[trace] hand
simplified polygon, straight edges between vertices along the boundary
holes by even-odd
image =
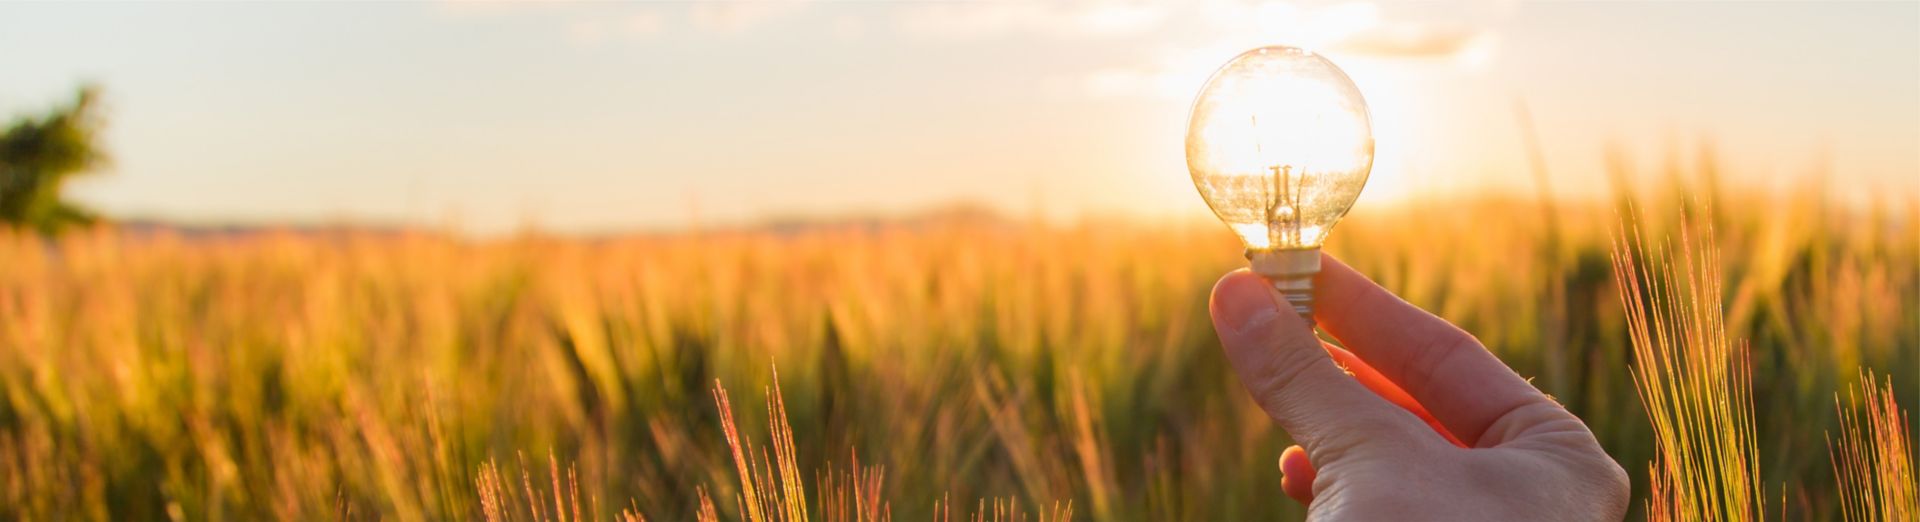
[[[1468,333],[1402,300],[1330,256],[1323,256],[1323,270],[1316,278],[1316,319],[1346,350],[1322,343],[1308,324],[1288,307],[1279,307],[1269,282],[1243,269],[1226,275],[1214,288],[1210,311],[1230,364],[1258,404],[1302,446],[1288,447],[1280,460],[1285,493],[1308,506],[1310,520],[1622,520],[1629,504],[1628,478],[1620,466],[1607,456],[1584,423],[1507,367]]]

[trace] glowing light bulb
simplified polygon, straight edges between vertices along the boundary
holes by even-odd
[[[1275,45],[1251,50],[1236,56],[1212,75],[1194,102],[1186,142],[1187,161],[1194,184],[1217,216],[1243,240],[1252,269],[1270,280],[1301,315],[1312,318],[1312,276],[1319,271],[1319,249],[1333,226],[1343,217],[1360,194],[1373,164],[1373,143],[1367,106],[1353,82],[1334,64],[1311,51]]]

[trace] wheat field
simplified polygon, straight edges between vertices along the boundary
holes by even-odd
[[[746,452],[790,452],[791,465],[768,463],[788,499],[861,489],[855,500],[798,509],[829,521],[878,512],[905,520],[984,516],[1045,520],[1049,512],[1096,520],[1298,519],[1303,511],[1281,495],[1276,459],[1289,443],[1232,380],[1205,315],[1207,292],[1217,276],[1244,263],[1232,237],[1216,224],[1102,221],[1056,226],[963,213],[893,223],[681,232],[590,238],[530,234],[481,241],[428,231],[290,231],[205,235],[99,228],[50,240],[25,233],[0,234],[0,519],[347,519],[450,520],[495,517],[502,501],[547,503],[560,517],[742,520],[752,511],[726,427],[762,441],[786,418],[792,431]],[[1920,201],[1895,199],[1867,208],[1726,194],[1710,207],[1673,194],[1589,206],[1486,198],[1357,209],[1327,249],[1412,302],[1454,321],[1590,424],[1610,454],[1635,473],[1636,517],[1643,516],[1656,430],[1634,386],[1632,349],[1608,241],[1628,207],[1657,241],[1688,211],[1713,224],[1722,263],[1724,329],[1749,343],[1754,459],[1769,518],[1834,519],[1842,512],[1828,436],[1843,433],[1834,392],[1859,388],[1863,367],[1892,380],[1886,396],[1907,410],[1920,403]],[[732,391],[729,411],[716,406],[717,385]],[[775,371],[783,404],[771,411]]]

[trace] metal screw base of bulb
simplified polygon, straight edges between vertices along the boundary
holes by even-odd
[[[1313,278],[1320,270],[1320,250],[1316,249],[1250,250],[1246,253],[1252,271],[1266,278],[1294,310],[1313,325]]]

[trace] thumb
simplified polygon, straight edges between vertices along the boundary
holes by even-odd
[[[1289,307],[1277,307],[1275,294],[1267,280],[1244,269],[1227,275],[1214,286],[1210,307],[1211,316],[1229,362],[1256,402],[1307,450],[1311,461],[1321,466],[1330,465],[1358,445],[1392,441],[1404,443],[1425,426],[1411,414],[1391,404],[1365,388],[1332,360],[1309,325]]]

